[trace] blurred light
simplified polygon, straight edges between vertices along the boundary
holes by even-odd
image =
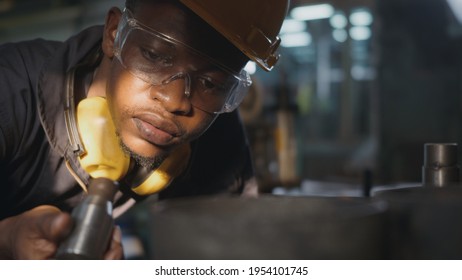
[[[244,69],[248,74],[249,72],[249,76],[250,75],[256,74],[255,73],[257,69],[256,63],[252,61],[249,61],[246,65]]]
[[[340,69],[332,68],[330,72],[330,81],[333,82],[342,82],[344,79],[345,74],[343,69]]]
[[[342,43],[346,41],[348,37],[348,35],[345,29],[334,29],[332,33],[333,38],[338,42]]]
[[[354,80],[362,81],[367,80],[371,80],[375,79],[376,75],[375,71],[373,68],[356,65],[351,68],[351,75]]]
[[[350,17],[350,21],[352,25],[359,26],[366,26],[371,25],[373,21],[373,17],[371,13],[369,11],[362,9],[363,10],[358,10],[354,12],[351,13]]]
[[[370,39],[371,35],[371,30],[369,27],[361,26],[356,26],[351,28],[350,29],[349,34],[352,39],[357,41],[366,40]]]
[[[302,32],[306,30],[306,26],[305,22],[297,20],[291,19],[288,19],[284,20],[280,33],[293,33]]]
[[[329,4],[321,4],[317,5],[301,6],[293,8],[290,14],[291,14],[292,18],[299,20],[305,21],[321,19],[328,18],[332,16],[334,12],[334,8]]]
[[[462,22],[462,0],[446,0],[454,15],[461,24]]]
[[[301,47],[310,45],[312,41],[311,35],[307,32],[299,32],[301,33],[296,33],[282,34],[281,37],[281,45],[284,47]]]
[[[348,22],[347,19],[343,13],[336,13],[330,18],[330,22],[331,26],[335,29],[342,29],[346,27]]]

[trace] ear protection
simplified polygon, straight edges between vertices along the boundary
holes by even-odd
[[[189,143],[179,147],[163,161],[157,169],[147,172],[143,169],[135,169],[136,171],[131,172],[131,159],[121,149],[114,124],[111,117],[106,99],[102,97],[83,98],[75,109],[74,82],[75,76],[91,70],[101,59],[100,50],[96,49],[86,57],[82,63],[73,68],[67,73],[66,82],[65,122],[71,147],[78,158],[82,168],[94,178],[104,177],[115,181],[119,181],[125,178],[137,178],[137,184],[131,187],[132,191],[139,195],[148,195],[158,192],[166,187],[179,175],[184,171],[190,158],[191,151]]]
[[[81,100],[77,107],[77,124],[79,132],[85,151],[79,158],[81,165],[93,178],[102,177],[108,178],[117,181],[124,177],[129,169],[130,165],[130,159],[121,149],[114,125],[110,114],[106,99],[101,97],[92,97]],[[184,144],[175,150],[170,156],[165,159],[159,167],[151,172],[140,185],[133,187],[132,191],[139,195],[148,195],[160,191],[169,185],[173,179],[181,173],[186,167],[190,154],[190,149],[189,144]]]
[[[101,97],[95,97],[82,100],[78,105],[77,110],[77,123],[78,129],[85,151],[79,158],[81,166],[94,178],[102,177],[117,181],[121,179],[127,172],[130,164],[130,158],[119,148],[119,144],[116,135],[116,131],[106,104],[106,100]]]

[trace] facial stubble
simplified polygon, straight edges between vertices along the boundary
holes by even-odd
[[[138,165],[151,170],[158,168],[165,158],[165,156],[161,156],[147,157],[140,155],[131,150],[123,141],[118,133],[117,134],[119,140],[119,144],[123,152],[137,163]]]

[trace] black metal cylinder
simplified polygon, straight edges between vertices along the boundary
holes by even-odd
[[[114,221],[112,217],[112,201],[118,186],[111,180],[103,178],[93,179],[89,187],[89,196],[73,210],[72,215],[74,222],[74,228],[71,234],[60,246],[56,255],[56,259],[102,259],[104,254],[108,247],[114,225]]]
[[[422,182],[424,186],[430,186],[441,187],[453,184],[459,182],[459,174],[460,172],[457,159],[458,153],[458,148],[456,143],[427,143],[424,147],[424,163],[422,169]]]

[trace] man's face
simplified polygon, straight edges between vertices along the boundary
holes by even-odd
[[[153,163],[155,159],[161,159],[182,143],[189,142],[202,134],[215,119],[217,115],[203,110],[193,106],[185,92],[185,78],[174,79],[168,83],[153,85],[131,73],[116,57],[112,57],[110,70],[107,82],[106,95],[110,109],[119,137],[125,148],[136,158]],[[134,18],[146,26],[185,43],[213,56],[235,70],[239,70],[245,63],[245,58],[237,54],[222,37],[189,12],[175,4],[167,3],[144,4],[133,11]],[[178,53],[181,63],[179,67],[172,72],[199,72],[210,67],[209,63],[183,53]],[[191,85],[191,94],[195,94],[195,85]]]

